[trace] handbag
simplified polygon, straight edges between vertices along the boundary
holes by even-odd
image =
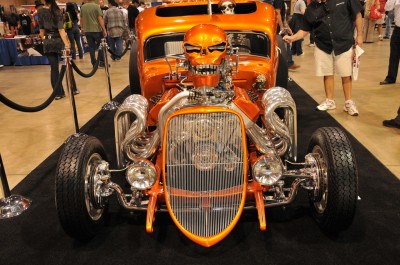
[[[59,37],[51,37],[53,38],[48,38],[44,39],[43,44],[43,50],[44,54],[49,53],[56,53],[61,54],[62,50],[64,45],[62,39]]]
[[[377,2],[377,0],[375,0],[374,4],[372,5],[370,10],[370,14],[369,18],[372,20],[377,20],[381,18],[382,18],[383,14],[380,12],[378,10],[376,6]]]

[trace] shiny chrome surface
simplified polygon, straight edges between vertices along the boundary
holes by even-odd
[[[138,158],[149,158],[156,150],[160,141],[159,138],[158,131],[151,132],[146,132],[147,124],[147,118],[149,105],[147,99],[140,95],[132,95],[125,99],[125,100],[116,113],[114,117],[115,137],[116,150],[118,166],[120,168],[125,166],[124,154],[131,160],[134,160]],[[132,115],[134,115],[135,121],[131,122]]]
[[[217,112],[213,113],[191,114],[179,115],[171,119],[168,125],[166,149],[166,190],[171,209],[176,219],[186,230],[195,235],[203,237],[209,237],[217,234],[224,230],[231,223],[238,213],[243,196],[244,174],[244,162],[243,137],[239,117],[231,113]]]
[[[271,138],[278,153],[281,156],[287,152],[289,158],[296,162],[297,158],[297,112],[296,105],[291,95],[286,89],[279,87],[273,87],[265,92],[262,98],[262,102],[265,111],[264,115],[266,120],[267,130],[271,135]],[[283,120],[279,117],[275,110],[280,108],[284,109],[284,115]]]
[[[98,189],[98,183],[100,180],[99,174],[97,174],[98,169],[98,165],[101,164],[102,159],[100,155],[95,152],[89,159],[87,163],[86,168],[84,179],[84,194],[87,213],[92,220],[98,220],[102,215],[104,208],[101,207],[102,203],[102,197],[100,197],[98,192],[96,192]]]

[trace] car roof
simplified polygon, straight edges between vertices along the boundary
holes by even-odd
[[[167,3],[147,9],[139,14],[136,21],[136,32],[138,37],[142,42],[151,36],[179,32],[185,32],[195,25],[202,24],[214,24],[226,30],[249,31],[265,32],[270,35],[275,34],[277,24],[274,9],[271,5],[258,1],[250,1],[236,0],[235,15],[225,15],[219,12],[217,0],[212,2],[212,15],[208,15],[207,1],[198,0],[196,1],[182,1],[178,3]]]

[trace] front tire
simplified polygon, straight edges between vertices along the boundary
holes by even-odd
[[[76,137],[72,136],[65,146],[60,157],[56,170],[55,188],[56,196],[56,206],[58,215],[62,226],[66,233],[72,237],[82,240],[87,240],[95,236],[104,223],[104,216],[107,209],[108,201],[100,196],[96,192],[96,187],[98,180],[96,176],[97,165],[106,157],[104,149],[99,139],[86,135]]]
[[[355,214],[357,200],[358,178],[358,172],[354,153],[349,140],[345,134],[341,129],[333,127],[324,127],[316,130],[312,136],[308,149],[308,153],[316,154],[321,174],[318,178],[319,188],[319,192],[314,192],[309,194],[312,213],[313,217],[323,231],[330,233],[336,233],[346,229],[351,225]]]

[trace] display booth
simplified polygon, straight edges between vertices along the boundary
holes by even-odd
[[[24,36],[12,38],[8,38],[0,39],[0,65],[14,65],[18,66],[23,65],[36,65],[49,64],[48,60],[46,56],[42,56],[43,52],[43,47],[41,39],[38,35],[34,35],[30,36]]]

